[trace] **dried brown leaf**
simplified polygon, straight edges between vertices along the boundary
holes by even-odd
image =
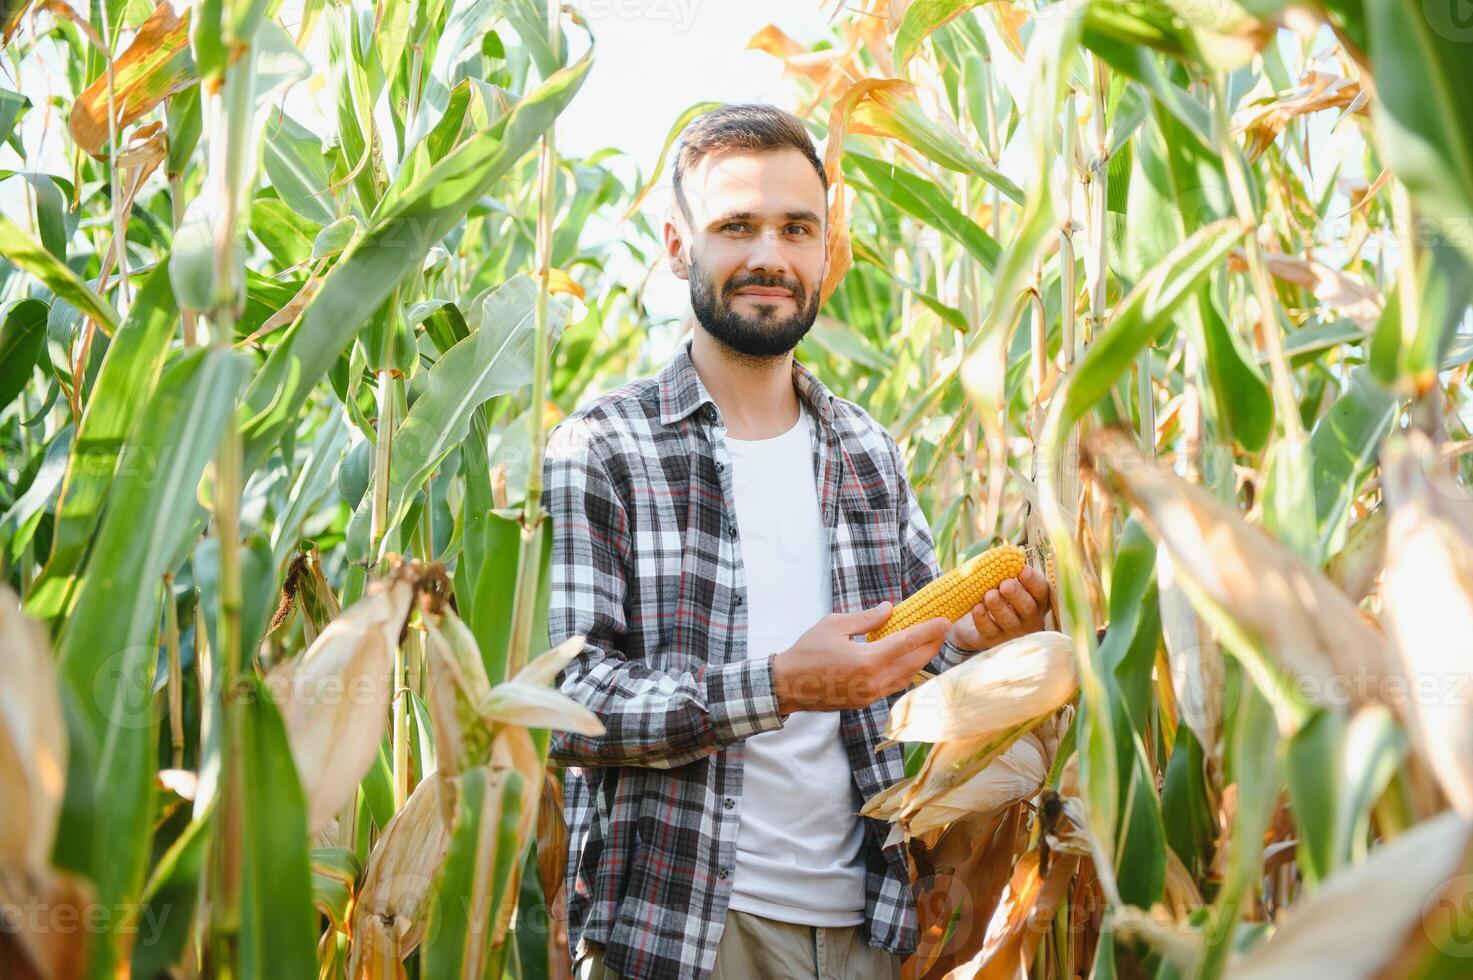
[[[1380,680],[1392,667],[1392,654],[1384,638],[1366,624],[1347,597],[1321,573],[1212,494],[1145,458],[1128,433],[1110,428],[1092,434],[1084,443],[1084,464],[1130,501],[1149,533],[1170,556],[1195,609],[1227,640],[1225,629],[1236,629],[1254,650],[1263,652],[1298,682],[1298,694],[1311,704],[1329,704],[1339,699],[1377,700]]]
[[[36,874],[48,867],[65,789],[68,743],[55,666],[42,626],[22,613],[18,598],[8,587],[0,585],[0,700],[0,801],[0,864]]]
[[[1473,491],[1456,483],[1429,439],[1418,431],[1389,439],[1383,457],[1383,487],[1390,511],[1387,566],[1382,587],[1383,615],[1405,673],[1401,708],[1414,744],[1431,768],[1445,794],[1461,814],[1473,817],[1473,695],[1468,654],[1473,626]]]
[[[309,833],[320,829],[356,793],[359,783],[377,759],[390,701],[393,658],[415,589],[407,574],[397,573],[392,578],[371,584],[366,596],[346,610],[321,633],[287,677],[284,690],[273,684],[309,808]]]
[[[450,781],[435,777],[420,781],[400,811],[390,821],[370,855],[352,914],[352,948],[348,976],[357,980],[404,977],[402,961],[419,945],[426,929],[430,892],[450,844],[450,831],[442,812],[449,808],[441,795],[453,793]]]

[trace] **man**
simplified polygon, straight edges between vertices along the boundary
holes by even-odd
[[[886,622],[892,605],[938,575],[931,533],[911,491],[895,439],[858,405],[832,395],[791,353],[816,318],[826,264],[827,175],[800,120],[771,106],[733,105],[703,115],[684,134],[674,164],[677,207],[664,229],[671,269],[689,282],[696,327],[662,372],[591,400],[551,432],[545,461],[544,502],[555,520],[549,640],[584,634],[587,645],[559,676],[560,689],[596,712],[607,730],[599,737],[553,732],[550,757],[565,767],[570,849],[566,886],[569,932],[580,978],[898,978],[900,957],[916,948],[917,930],[904,846],[881,847],[889,828],[857,813],[866,800],[904,776],[899,747],[876,751],[890,708],[920,668],[942,671],[975,652],[1042,626],[1049,586],[1032,568],[999,587],[957,624],[935,618],[871,644],[862,635]]]

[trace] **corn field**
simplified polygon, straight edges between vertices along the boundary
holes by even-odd
[[[830,38],[805,46],[772,24],[743,42],[781,61],[830,174],[830,288],[797,357],[899,439],[945,570],[1003,540],[1023,546],[1055,585],[1051,626],[923,682],[897,704],[886,737],[905,745],[907,779],[864,803],[910,848],[920,938],[907,978],[1465,977],[1473,974],[1473,315],[1473,25],[1461,0],[870,0],[834,10]],[[596,21],[535,0],[205,0],[15,0],[0,7],[0,201],[0,977],[568,977],[561,772],[546,759],[550,729],[601,733],[600,719],[556,688],[582,637],[547,648],[551,524],[539,501],[547,432],[586,399],[658,366],[644,284],[612,273],[615,248],[654,273],[664,260],[657,227],[639,207],[670,162],[642,159],[638,181],[556,149],[557,122],[598,58]],[[285,94],[303,84],[330,110],[315,130],[286,113]],[[624,241],[589,244],[590,217],[624,220]],[[671,121],[672,141],[708,102]]]

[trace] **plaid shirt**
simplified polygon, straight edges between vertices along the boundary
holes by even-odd
[[[629,978],[706,978],[713,968],[731,889],[741,804],[745,737],[781,728],[769,655],[748,659],[744,570],[721,414],[693,367],[688,337],[658,376],[634,381],[587,403],[551,431],[545,456],[543,503],[555,520],[548,630],[551,645],[584,633],[587,646],[558,676],[559,689],[595,712],[607,730],[599,738],[553,731],[549,758],[566,767],[564,807],[570,835],[566,886],[569,939],[579,957],[589,942],[600,943],[607,968]],[[814,416],[813,460],[824,522],[829,531],[833,612],[852,612],[911,594],[939,574],[928,524],[908,484],[903,459],[892,436],[857,404],[835,396],[796,359],[792,376],[803,407]],[[883,846],[889,826],[864,816],[866,943],[904,956],[916,947],[917,928],[905,845]],[[861,709],[841,711],[840,730],[855,784],[865,802],[903,777],[902,748],[875,750],[898,692]],[[947,640],[930,669],[944,670],[970,655]]]

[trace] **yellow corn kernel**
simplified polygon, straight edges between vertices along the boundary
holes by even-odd
[[[867,639],[873,641],[936,616],[943,616],[954,623],[970,611],[987,593],[1007,579],[1015,577],[1025,568],[1024,550],[1012,544],[1003,544],[985,551],[964,562],[956,568],[940,576],[897,604],[884,626],[867,634]]]

